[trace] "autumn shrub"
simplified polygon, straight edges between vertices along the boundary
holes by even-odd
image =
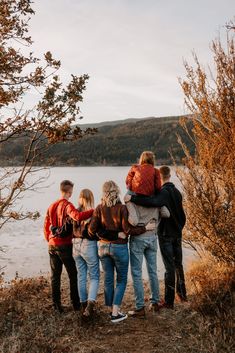
[[[185,196],[185,204],[187,216],[186,237],[198,250],[202,249],[207,251],[218,261],[224,262],[229,266],[234,266],[235,258],[235,141],[235,67],[234,34],[229,32],[226,45],[223,45],[219,39],[212,43],[212,50],[214,58],[214,66],[207,73],[195,55],[195,67],[185,64],[186,72],[186,79],[180,82],[185,95],[185,103],[191,113],[193,126],[192,133],[188,131],[184,121],[181,122],[195,145],[195,154],[191,154],[185,145],[180,141],[185,153],[184,163],[185,168],[178,171],[181,179]]]
[[[213,54],[214,66],[206,70],[200,63],[196,55],[194,55],[195,67],[185,63],[186,73],[186,78],[180,82],[184,92],[186,105],[191,114],[190,118],[193,125],[192,131],[188,131],[186,121],[182,119],[181,123],[195,147],[195,153],[191,154],[181,139],[179,141],[185,153],[184,164],[185,168],[179,169],[178,174],[182,182],[187,220],[185,231],[185,240],[191,244],[201,256],[200,261],[196,263],[189,273],[189,277],[193,291],[192,307],[203,314],[215,338],[223,342],[229,342],[229,348],[232,344],[233,336],[233,330],[235,267],[235,173],[235,67],[234,35],[231,28],[227,33],[227,39],[225,45],[219,38],[213,42],[211,48]]]
[[[188,284],[190,285],[192,293],[194,294],[193,300],[191,304],[192,308],[200,311],[204,315],[209,315],[213,316],[218,314],[217,313],[226,311],[228,307],[232,306],[233,302],[233,294],[235,287],[235,274],[232,268],[228,269],[228,267],[222,263],[217,263],[211,259],[206,258],[202,261],[193,263],[190,268],[187,275],[188,277]]]

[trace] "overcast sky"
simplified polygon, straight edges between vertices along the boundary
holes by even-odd
[[[177,77],[184,77],[183,58],[192,61],[191,52],[195,50],[203,63],[208,64],[212,58],[209,46],[210,41],[217,36],[223,25],[233,17],[235,6],[233,0],[102,0],[34,0],[34,7],[36,14],[32,19],[30,25],[31,34],[35,42],[34,49],[37,55],[49,50],[62,61],[63,70],[62,74],[64,79],[68,79],[70,73],[79,75],[87,72],[91,76],[84,97],[84,102],[81,106],[84,123],[138,117],[175,115],[184,113],[183,98]]]

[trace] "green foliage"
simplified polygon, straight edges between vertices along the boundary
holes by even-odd
[[[101,126],[95,136],[86,136],[82,139],[77,141],[60,143],[51,147],[46,156],[39,163],[49,165],[129,165],[138,161],[139,156],[143,150],[152,150],[156,155],[158,165],[165,163],[170,164],[172,161],[170,153],[174,155],[176,162],[180,163],[183,156],[183,151],[177,141],[177,135],[180,135],[190,150],[193,152],[193,147],[191,142],[179,123],[179,117],[168,117],[164,118],[159,118],[141,119],[134,121],[112,125]],[[21,164],[23,160],[25,139],[20,141],[18,138],[0,149],[0,156],[1,160],[4,165],[17,165]],[[190,121],[188,124],[190,129]]]

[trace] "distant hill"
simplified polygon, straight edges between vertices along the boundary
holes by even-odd
[[[179,120],[179,117],[174,116],[170,116],[168,117],[152,117],[136,118],[120,119],[122,120],[107,121],[91,124],[93,123],[87,124],[78,124],[80,127],[84,129],[89,128],[99,128],[105,126],[113,126],[123,124],[134,123],[145,120],[156,119],[160,119],[158,120],[164,119],[165,122],[176,120],[174,119]]]
[[[156,155],[158,164],[168,163],[169,165],[172,161],[169,152],[170,150],[179,164],[183,156],[182,150],[177,141],[177,134],[181,136],[192,151],[193,146],[179,123],[179,117],[169,117],[157,118],[151,117],[142,119],[129,119],[118,121],[106,122],[95,124],[79,124],[80,128],[94,127],[98,128],[98,132],[92,136],[87,136],[80,140],[74,142],[62,143],[52,147],[50,151],[47,155],[41,162],[42,164],[63,165],[128,165],[137,162],[140,153],[144,150],[152,150]],[[0,150],[1,165],[18,165],[22,163],[23,149],[23,144],[19,144],[16,139],[15,143],[10,143]]]
[[[98,123],[91,124],[93,123],[85,124],[77,124],[82,128],[89,128],[93,127],[98,128],[105,126],[112,126],[129,123],[133,123],[140,120],[152,119],[150,118],[131,118],[127,119],[119,120],[110,121],[106,121]]]

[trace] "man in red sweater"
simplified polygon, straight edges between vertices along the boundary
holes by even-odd
[[[54,309],[63,312],[63,309],[61,305],[61,294],[60,290],[62,267],[64,265],[68,274],[70,283],[70,297],[74,310],[80,310],[80,299],[78,294],[77,279],[77,272],[75,262],[72,255],[72,245],[73,231],[68,226],[64,237],[62,237],[60,233],[61,227],[63,227],[68,220],[82,221],[92,217],[93,210],[83,212],[79,212],[69,200],[72,195],[73,189],[73,184],[70,180],[65,180],[60,183],[61,198],[50,205],[47,211],[44,224],[44,232],[45,238],[48,242],[49,246],[49,251],[51,271],[51,281],[53,305]],[[56,233],[54,229],[60,230]]]

